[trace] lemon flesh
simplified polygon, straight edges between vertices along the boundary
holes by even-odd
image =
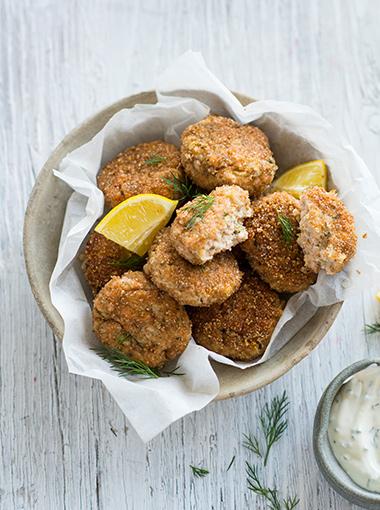
[[[301,195],[308,187],[317,186],[327,189],[327,166],[323,160],[314,160],[309,162],[298,165],[288,170],[272,183],[272,188],[277,191],[285,191],[291,194],[298,199]]]
[[[145,254],[150,247],[157,232],[163,228],[169,221],[178,203],[178,202],[156,194],[141,194],[129,198],[118,205],[109,212],[99,223],[94,230],[130,251],[141,256]]]
[[[380,290],[375,296],[375,298],[378,299],[376,300],[380,302]]]

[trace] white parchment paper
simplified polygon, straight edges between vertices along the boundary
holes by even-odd
[[[237,363],[191,342],[178,361],[185,376],[145,380],[122,378],[90,349],[98,343],[92,331],[91,307],[77,260],[77,254],[85,238],[103,212],[103,194],[96,186],[96,176],[101,167],[125,148],[144,141],[160,139],[179,145],[180,135],[185,127],[200,120],[212,112],[230,116],[243,123],[253,122],[267,133],[281,172],[293,165],[322,156],[328,164],[333,180],[332,184],[355,217],[359,240],[358,253],[343,272],[331,277],[321,272],[315,285],[291,297],[277,326],[265,354],[257,363],[263,362],[286,343],[314,314],[318,307],[342,301],[353,292],[357,292],[380,273],[380,192],[369,170],[352,148],[340,137],[329,123],[308,107],[288,102],[261,100],[244,107],[239,102],[207,68],[200,53],[187,52],[178,59],[159,78],[157,84],[158,103],[154,105],[138,105],[133,108],[119,111],[92,140],[66,156],[54,174],[74,189],[67,206],[56,265],[51,278],[50,287],[52,302],[63,318],[65,327],[63,346],[70,372],[102,380],[142,440],[148,441],[177,419],[206,405],[216,396],[219,390],[218,380],[208,358],[244,369],[256,363]]]

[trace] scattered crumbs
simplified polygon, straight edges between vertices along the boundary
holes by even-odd
[[[368,235],[366,231],[365,233],[362,234],[362,238],[365,239],[367,239]]]

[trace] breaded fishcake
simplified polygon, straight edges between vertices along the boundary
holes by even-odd
[[[300,232],[298,242],[304,252],[306,265],[313,271],[325,270],[327,274],[334,274],[342,270],[345,266],[356,253],[357,237],[355,230],[354,219],[341,200],[337,196],[335,191],[328,192],[319,187],[313,187],[305,191],[300,198],[301,209]]]
[[[191,333],[191,324],[185,309],[167,294],[153,285],[142,272],[129,272],[124,273],[121,277],[113,277],[99,292],[94,300],[93,317],[93,328],[96,335],[103,344],[120,351],[132,359],[146,363],[149,367],[161,367],[168,361],[173,359],[184,351],[190,339]]]
[[[262,355],[266,348],[277,323],[282,314],[283,305],[277,293],[255,275],[250,274],[245,276],[239,290],[226,301],[219,305],[214,305],[209,308],[193,308],[189,311],[193,327],[193,336],[197,343],[215,352],[239,361],[249,361]]]
[[[270,185],[274,177],[277,167],[270,148],[267,136],[258,128],[248,124],[242,125],[229,118],[211,115],[201,121],[186,128],[182,134],[181,159],[185,171],[198,186],[209,191],[220,185],[237,185],[248,191],[250,195],[258,196]]]
[[[122,261],[128,258],[129,254],[128,250],[98,233],[94,231],[90,235],[82,255],[81,256],[83,273],[88,283],[92,290],[94,295],[110,280],[112,276],[119,276],[125,272],[125,268],[123,268]]]
[[[275,290],[279,292],[297,292],[307,288],[316,280],[316,274],[305,265],[303,252],[297,242],[297,238],[299,231],[300,207],[299,201],[286,192],[276,192],[252,202],[253,216],[245,222],[248,233],[248,240],[241,245],[246,254],[251,267]]]
[[[144,267],[144,271],[152,280],[155,285],[166,292],[182,305],[201,306],[209,306],[216,303],[221,303],[234,293],[240,286],[242,275],[235,258],[231,253],[222,253],[217,255],[210,261],[201,266],[193,265],[179,255],[173,246],[170,239],[170,231],[167,227],[157,235],[149,251],[148,261]]]
[[[173,145],[160,140],[135,145],[125,150],[104,166],[97,178],[98,186],[104,194],[106,205],[111,208],[128,198],[137,194],[148,193],[159,194],[171,199],[177,198],[173,187],[164,180],[176,178],[180,180],[184,177],[180,161],[180,155],[178,149]]]
[[[170,235],[173,245],[180,255],[193,264],[203,264],[207,261],[212,259],[215,254],[228,250],[246,239],[248,234],[242,220],[252,215],[248,192],[237,186],[222,186],[217,188],[208,195],[202,195],[198,196],[177,211],[176,217],[171,227]]]

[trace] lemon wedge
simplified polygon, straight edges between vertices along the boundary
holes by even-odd
[[[378,299],[376,300],[380,302],[380,290],[375,296],[375,298]]]
[[[129,198],[112,209],[99,223],[94,230],[101,234],[132,252],[142,256],[148,251],[157,232],[167,224],[176,207],[178,202],[156,194],[140,194]]]
[[[327,190],[327,166],[323,160],[315,160],[298,165],[288,170],[272,183],[272,188],[277,191],[286,191],[295,197],[300,199],[300,195],[308,188],[312,186],[320,186]]]

